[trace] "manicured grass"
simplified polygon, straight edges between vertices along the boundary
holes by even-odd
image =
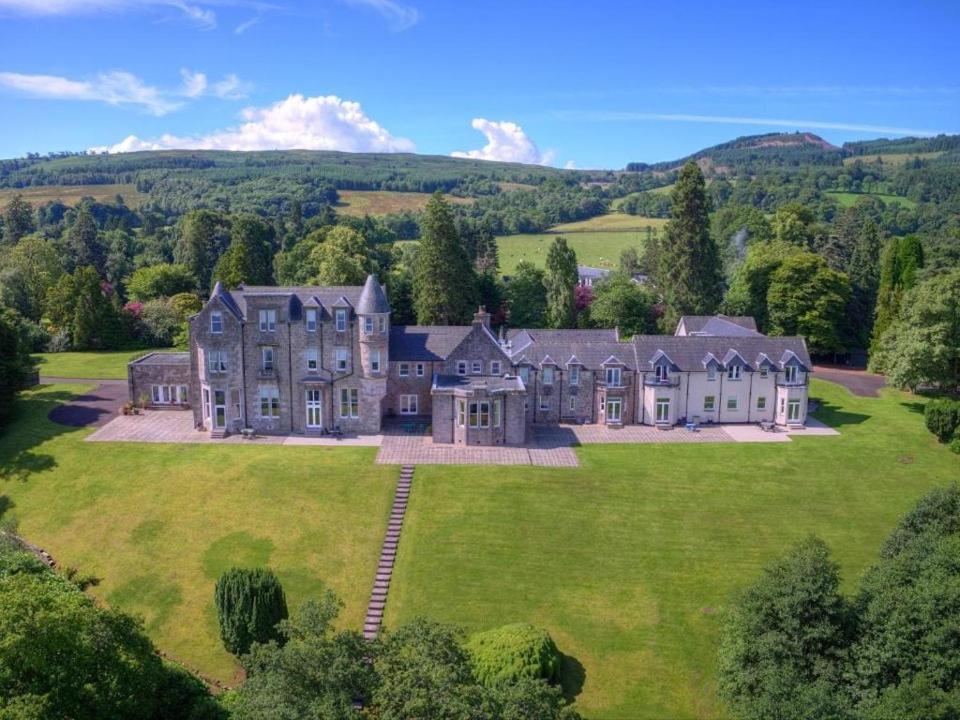
[[[280,575],[291,607],[319,594],[324,583],[335,590],[347,604],[341,618],[344,625],[360,629],[395,484],[397,468],[374,465],[375,448],[286,447],[271,445],[177,445],[83,442],[89,431],[67,429],[46,419],[50,409],[84,386],[57,385],[38,388],[22,395],[14,421],[0,438],[0,507],[18,519],[21,534],[49,550],[63,566],[74,566],[103,580],[92,592],[110,604],[144,616],[147,632],[160,648],[205,673],[225,681],[234,679],[239,667],[220,643],[213,600],[214,584],[220,573],[234,565],[268,565]]]
[[[336,208],[337,212],[341,214],[360,217],[367,215],[375,216],[404,211],[422,211],[433,194],[429,193],[381,191],[364,191],[342,190],[338,192],[341,201]],[[456,204],[469,204],[474,201],[469,198],[464,198],[447,195],[446,199],[450,202]]]
[[[625,249],[632,247],[641,251],[647,235],[647,227],[660,231],[666,221],[662,219],[652,219],[618,213],[611,213],[580,222],[557,225],[547,233],[504,236],[497,237],[501,270],[506,275],[512,274],[520,260],[530,261],[539,267],[544,267],[549,246],[557,235],[563,235],[577,254],[578,263],[597,267],[616,268],[620,254]]]
[[[916,202],[908,198],[890,194],[878,193],[847,193],[835,191],[827,191],[825,194],[830,196],[835,199],[840,206],[844,208],[851,207],[862,198],[870,197],[879,199],[886,204],[897,203],[906,208],[912,208],[916,206]]]
[[[827,402],[819,417],[840,429],[841,437],[802,437],[785,444],[599,445],[580,447],[581,469],[517,468],[418,466],[387,611],[388,627],[422,614],[477,630],[525,620],[547,628],[568,657],[563,678],[579,709],[589,718],[711,718],[727,716],[716,694],[715,660],[721,613],[738,591],[755,578],[761,566],[812,532],[830,543],[849,591],[896,522],[929,487],[960,478],[960,459],[935,441],[924,427],[918,399],[887,390],[882,398],[856,398],[837,385],[815,381],[812,392]]]
[[[162,349],[85,352],[40,353],[34,356],[41,376],[92,379],[127,379],[127,364],[133,359],[152,351],[170,351],[172,350]]]
[[[106,184],[102,185],[60,185],[40,186],[25,188],[8,188],[0,189],[0,205],[5,205],[13,196],[18,194],[35,206],[52,201],[60,201],[68,205],[75,205],[81,198],[89,196],[100,202],[112,202],[118,193],[122,196],[126,205],[131,208],[137,208],[147,198],[146,194],[138,192],[134,184]]]

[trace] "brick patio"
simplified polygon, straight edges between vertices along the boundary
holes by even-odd
[[[377,464],[395,464],[399,465],[432,464],[532,465],[556,467],[579,467],[579,461],[575,451],[568,442],[563,444],[537,443],[526,446],[473,447],[440,443],[434,443],[429,435],[417,433],[390,432],[384,436],[376,460]]]

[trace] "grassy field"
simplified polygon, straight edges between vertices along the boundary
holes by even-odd
[[[75,205],[81,198],[89,196],[98,201],[112,202],[118,193],[122,196],[126,205],[131,208],[137,208],[146,199],[147,195],[138,192],[134,184],[106,184],[104,185],[55,185],[24,188],[6,188],[0,189],[0,205],[5,205],[13,196],[18,194],[35,206],[51,201],[60,201],[68,205]]]
[[[119,351],[43,353],[33,356],[37,362],[37,367],[42,375],[53,377],[96,379],[127,379],[127,365],[129,361],[151,350]],[[170,350],[154,349],[161,352]]]
[[[341,448],[215,445],[108,444],[83,442],[87,430],[72,430],[48,421],[49,409],[84,387],[58,385],[26,392],[10,427],[0,438],[0,490],[7,513],[18,519],[21,534],[49,550],[60,563],[102,578],[94,593],[112,605],[144,616],[147,632],[160,648],[207,674],[230,682],[239,667],[220,644],[212,592],[218,575],[231,566],[268,565],[280,575],[291,607],[318,594],[325,582],[346,601],[342,623],[360,629],[396,478],[396,468],[373,465],[375,448]]]
[[[544,266],[548,249],[554,238],[562,234],[577,254],[578,262],[587,265],[612,268],[616,267],[622,250],[631,247],[642,249],[649,227],[659,231],[667,220],[646,218],[618,213],[611,213],[580,222],[557,225],[545,233],[497,237],[502,273],[510,275],[521,260],[528,260],[540,267]]]
[[[876,157],[880,157],[884,165],[899,166],[904,164],[908,161],[918,157],[922,159],[931,159],[942,155],[944,151],[930,151],[932,152],[914,153],[882,153],[878,155],[867,155],[847,157],[843,161],[844,165],[854,165],[858,160],[865,164],[876,164]]]
[[[856,202],[862,198],[869,197],[876,198],[882,201],[886,204],[897,203],[906,208],[913,208],[917,205],[915,201],[907,198],[891,194],[875,193],[847,193],[836,191],[826,191],[825,194],[835,199],[840,206],[844,208],[853,206]]]
[[[367,215],[375,216],[404,211],[422,211],[432,195],[428,193],[380,191],[364,191],[342,190],[338,192],[341,201],[336,208],[337,212],[341,214],[360,217]],[[474,201],[469,198],[462,198],[449,195],[445,197],[449,202],[457,204],[469,204]]]
[[[841,437],[801,437],[788,444],[657,445],[587,446],[578,450],[583,467],[569,470],[520,467],[418,467],[387,611],[388,626],[425,614],[475,631],[526,620],[547,628],[565,654],[564,684],[586,718],[714,718],[726,716],[717,698],[714,669],[720,614],[739,590],[756,577],[760,567],[812,532],[828,541],[841,567],[847,591],[877,555],[880,544],[899,518],[928,488],[960,477],[960,461],[926,431],[916,398],[889,391],[881,398],[858,398],[836,385],[816,381],[812,392],[826,401],[819,417],[840,429]]]

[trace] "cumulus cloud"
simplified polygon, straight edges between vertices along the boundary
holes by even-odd
[[[311,97],[295,94],[264,108],[247,108],[242,112],[243,124],[201,136],[184,137],[167,134],[155,139],[143,140],[133,134],[114,145],[91,148],[90,153],[116,153],[143,150],[182,149],[259,150],[287,149],[336,150],[354,152],[412,152],[415,146],[410,140],[394,136],[365,114],[360,104],[331,95]]]
[[[414,7],[400,3],[395,0],[343,0],[349,5],[366,7],[371,9],[386,19],[394,32],[401,32],[416,24],[419,19],[419,11]]]
[[[474,118],[471,126],[486,136],[487,143],[481,150],[457,151],[450,154],[455,157],[545,165],[551,164],[555,154],[549,150],[541,153],[537,146],[526,134],[521,126],[509,121],[493,121],[482,118]]]
[[[217,4],[212,2],[188,3],[183,0],[0,0],[0,9],[30,15],[50,16],[61,15],[92,14],[106,12],[119,12],[151,7],[156,8],[174,8],[190,21],[203,28],[211,28],[216,26],[216,13],[206,5]]]
[[[153,115],[162,116],[181,108],[187,100],[196,99],[209,93],[221,99],[234,100],[245,98],[250,87],[233,74],[229,74],[222,80],[210,86],[206,74],[183,68],[180,72],[182,81],[180,87],[173,89],[163,89],[149,85],[132,73],[117,70],[99,73],[92,78],[80,80],[51,75],[0,72],[0,86],[31,97],[46,99],[101,102],[115,106],[133,106]]]

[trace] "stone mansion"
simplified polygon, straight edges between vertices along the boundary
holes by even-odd
[[[360,287],[240,287],[230,291],[217,284],[204,308],[189,320],[190,352],[150,354],[129,364],[130,399],[154,406],[191,407],[196,427],[217,437],[249,428],[260,434],[378,433],[387,418],[406,418],[430,424],[434,442],[476,445],[524,444],[536,425],[565,423],[640,424],[667,427],[685,422],[805,424],[811,363],[802,337],[768,337],[758,332],[752,317],[684,316],[672,336],[647,335],[621,341],[617,330],[514,330],[493,334],[489,316],[481,307],[470,326],[393,326],[386,293],[373,275]]]

